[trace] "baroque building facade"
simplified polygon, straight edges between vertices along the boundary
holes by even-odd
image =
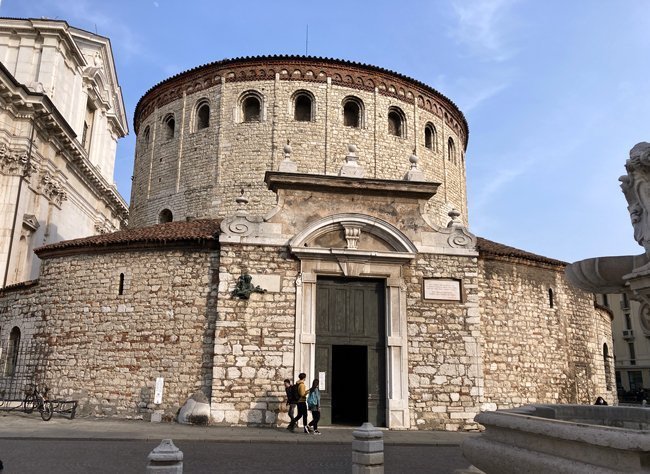
[[[128,132],[122,96],[117,79],[110,43],[107,38],[71,27],[63,21],[40,19],[16,19],[2,18],[0,22],[0,272],[3,286],[37,278],[41,261],[32,252],[37,247],[64,240],[119,230],[126,221],[128,214],[127,205],[117,191],[113,179],[117,140]]]
[[[35,252],[44,263],[38,281],[5,289],[0,294],[0,330],[13,324],[29,325],[32,337],[47,347],[46,370],[36,374],[61,397],[79,399],[84,412],[104,416],[147,416],[156,409],[173,414],[193,392],[201,389],[210,401],[212,422],[228,424],[274,424],[285,421],[283,380],[304,372],[321,381],[323,422],[350,424],[366,421],[396,429],[473,429],[478,411],[534,403],[588,403],[599,394],[614,403],[613,373],[603,361],[602,344],[611,346],[611,312],[594,304],[593,295],[569,286],[564,276],[564,263],[473,236],[469,229],[465,179],[468,127],[462,112],[448,98],[416,80],[377,67],[337,60],[295,56],[272,56],[219,61],[173,76],[149,90],[137,105],[133,122],[137,135],[129,230],[45,245]],[[154,404],[156,379],[165,389]]]

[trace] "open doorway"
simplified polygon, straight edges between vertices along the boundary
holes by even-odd
[[[333,345],[332,350],[332,423],[358,426],[368,420],[367,346],[347,345]]]

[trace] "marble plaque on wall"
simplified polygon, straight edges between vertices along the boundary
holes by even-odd
[[[423,283],[423,292],[425,300],[456,301],[461,301],[461,283],[459,280],[438,278],[426,278]]]

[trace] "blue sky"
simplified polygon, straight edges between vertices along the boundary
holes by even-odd
[[[46,17],[66,20],[72,25],[110,37],[130,124],[137,101],[149,88],[173,74],[219,59],[249,55],[305,53],[305,29],[309,24],[309,54],[358,61],[394,70],[429,84],[455,101],[466,115],[470,128],[467,162],[470,230],[483,237],[568,262],[592,256],[643,253],[634,240],[625,201],[618,184],[630,148],[639,141],[650,141],[650,2],[646,0],[521,0],[343,1],[314,2],[304,1],[51,0],[1,0],[0,15],[11,17]],[[131,134],[119,143],[115,177],[121,194],[129,199],[135,137]]]

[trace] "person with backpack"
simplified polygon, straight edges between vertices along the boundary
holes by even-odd
[[[295,426],[294,416],[299,398],[296,385],[292,385],[290,379],[284,379],[285,392],[287,397],[286,404],[288,408],[288,413],[290,420],[290,422],[287,429],[293,431]]]
[[[312,421],[308,425],[311,429],[313,434],[320,435],[321,433],[318,429],[318,423],[320,419],[320,400],[319,379],[314,379],[307,398],[307,402],[308,408],[312,414]]]
[[[308,426],[307,419],[308,415],[307,410],[306,395],[307,397],[307,390],[304,384],[304,380],[306,379],[306,373],[299,373],[299,379],[295,385],[295,389],[298,396],[298,400],[297,405],[298,413],[296,417],[292,419],[292,423],[294,428],[298,423],[301,417],[303,421],[303,429],[305,433],[310,433]]]

